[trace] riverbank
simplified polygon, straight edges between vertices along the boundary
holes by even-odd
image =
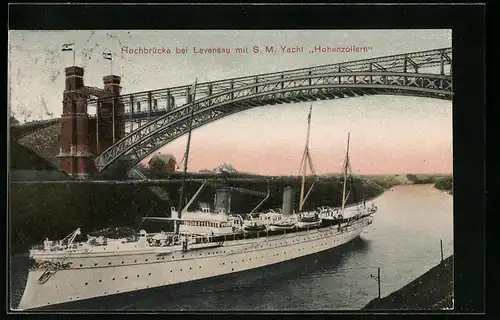
[[[386,297],[379,299],[377,298],[369,302],[362,310],[440,310],[453,308],[453,255],[446,259],[441,263],[410,283]]]

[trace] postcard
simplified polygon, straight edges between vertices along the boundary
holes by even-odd
[[[434,310],[454,309],[453,269],[452,38],[451,29],[385,30],[123,30],[9,31],[10,187],[10,308],[19,311],[207,311]]]

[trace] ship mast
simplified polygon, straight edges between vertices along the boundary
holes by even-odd
[[[344,211],[346,199],[346,193],[347,177],[347,173],[349,162],[349,147],[350,133],[348,133],[347,148],[344,166],[343,170],[344,178],[343,190],[342,197],[342,216],[344,213]]]
[[[196,77],[195,81],[190,90],[191,97],[190,101],[192,105],[191,106],[189,122],[188,137],[185,154],[184,161],[184,168],[182,178],[182,183],[180,193],[180,198],[178,208],[178,218],[181,219],[182,213],[182,207],[185,185],[185,183],[187,172],[188,161],[190,148],[192,128],[195,96],[196,92],[197,79]],[[179,224],[176,224],[175,233],[178,233],[179,229]]]
[[[313,184],[304,198],[305,186],[305,182],[307,171],[307,165],[309,165],[312,173],[315,174],[309,150],[309,145],[310,129],[311,124],[312,104],[310,107],[308,118],[308,127],[305,147],[302,159],[301,165],[302,179],[299,208],[299,212],[303,210],[303,206],[311,191],[314,185],[314,182]]]

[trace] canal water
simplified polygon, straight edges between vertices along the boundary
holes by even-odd
[[[279,265],[196,282],[122,295],[115,298],[96,299],[75,304],[48,308],[47,310],[66,310],[181,311],[290,311],[313,310],[358,310],[378,295],[377,281],[370,276],[377,274],[377,267],[381,267],[381,296],[386,296],[402,287],[438,264],[441,258],[440,240],[443,240],[444,258],[453,254],[453,205],[452,196],[436,189],[431,185],[406,185],[394,187],[375,200],[378,210],[371,225],[356,239],[352,242],[317,255],[287,262]],[[11,258],[11,307],[15,308],[20,300],[25,284],[29,262],[26,255],[18,255]]]

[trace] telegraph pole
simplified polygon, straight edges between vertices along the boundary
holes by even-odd
[[[441,254],[441,264],[444,260],[443,251],[443,242],[441,238],[440,242]]]
[[[378,286],[378,299],[382,298],[381,297],[381,292],[380,275],[380,267],[378,267],[378,271],[376,276],[372,274],[370,276],[376,280],[377,280]]]

